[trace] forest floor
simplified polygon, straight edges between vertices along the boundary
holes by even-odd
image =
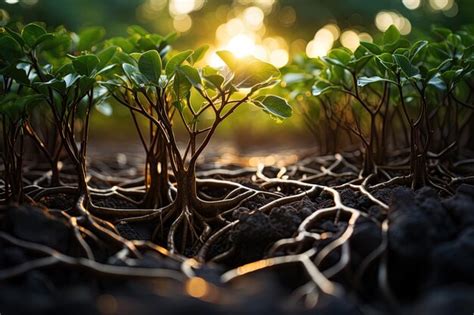
[[[220,213],[218,220],[209,220],[210,237],[187,243],[176,230],[176,248],[170,249],[168,236],[173,228],[173,221],[167,221],[156,233],[160,220],[129,220],[122,213],[128,209],[132,213],[144,191],[143,159],[139,154],[93,155],[90,159],[90,185],[93,201],[98,207],[122,209],[120,215],[102,212],[77,215],[74,200],[74,175],[67,165],[63,167],[61,179],[65,189],[48,189],[48,172],[36,166],[26,170],[25,191],[34,204],[1,206],[0,212],[0,311],[2,315],[25,314],[285,314],[472,314],[474,307],[474,190],[471,177],[474,173],[474,165],[472,161],[432,170],[433,187],[410,190],[403,157],[394,158],[394,164],[401,167],[380,168],[377,175],[361,178],[356,154],[314,157],[306,152],[297,155],[292,151],[275,156],[262,152],[239,157],[235,151],[216,150],[203,160],[197,174],[200,198],[211,201],[231,198],[242,192],[250,192],[237,206]]]

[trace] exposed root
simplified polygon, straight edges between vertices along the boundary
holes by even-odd
[[[361,172],[352,162],[354,158],[337,155],[305,159],[292,166],[280,167],[267,167],[260,165],[257,169],[245,168],[234,170],[219,169],[198,172],[195,196],[180,195],[177,190],[177,183],[169,183],[169,203],[143,210],[142,201],[146,192],[144,177],[132,178],[125,172],[115,174],[112,169],[105,174],[97,170],[91,170],[88,178],[89,198],[82,195],[72,209],[48,210],[53,214],[67,222],[72,231],[80,257],[72,257],[45,246],[21,240],[0,231],[0,240],[41,255],[28,262],[0,271],[0,281],[20,276],[31,270],[58,265],[75,267],[104,276],[119,276],[143,278],[164,278],[180,281],[197,276],[195,271],[209,261],[218,262],[231,260],[236,251],[234,244],[216,253],[216,245],[241,223],[230,214],[243,205],[259,204],[251,209],[250,215],[260,212],[271,213],[272,209],[307,199],[327,198],[332,204],[316,209],[301,222],[293,236],[275,242],[267,252],[267,258],[237,267],[222,274],[221,281],[227,283],[252,273],[278,266],[290,268],[300,264],[306,272],[308,281],[293,292],[290,299],[295,303],[303,302],[306,307],[311,308],[317,305],[321,293],[340,297],[345,291],[334,281],[335,277],[349,276],[359,289],[369,269],[376,268],[379,288],[388,303],[396,303],[396,297],[391,289],[388,277],[387,262],[388,234],[388,205],[377,197],[376,190],[401,185],[410,185],[414,176],[408,174],[405,160],[394,166],[375,166],[375,173],[363,177]],[[360,218],[373,221],[380,232],[381,242],[366,255],[356,270],[348,268],[351,261],[351,239]],[[460,183],[474,183],[474,176],[461,177],[453,170],[438,161],[440,157],[432,153],[428,183],[442,193],[451,194]],[[71,183],[56,187],[43,186],[50,182],[51,174],[33,170],[24,191],[35,202],[60,194],[76,196],[78,188]],[[117,223],[154,223],[151,242],[126,240],[115,227]],[[132,267],[133,260],[141,258],[144,251],[151,251],[180,263],[180,270]],[[384,218],[379,222],[360,209],[349,207],[340,195],[343,190],[349,190],[358,196],[365,196],[372,205],[378,206]],[[119,260],[129,265],[125,267],[97,262],[97,254],[92,248],[109,246],[116,251],[109,261]],[[128,204],[130,208],[121,209],[97,205],[98,201],[109,198]],[[337,233],[320,230],[318,225],[328,219],[341,228]],[[249,185],[237,183],[231,180],[243,176],[253,179]],[[454,168],[473,164],[472,159],[455,163]],[[72,182],[73,175],[62,174],[62,183]],[[0,194],[4,194],[5,183],[0,179]]]

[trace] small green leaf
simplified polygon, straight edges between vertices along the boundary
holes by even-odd
[[[173,84],[173,89],[177,100],[181,100],[183,98],[187,97],[190,93],[191,88],[192,86],[190,82],[184,74],[183,72],[177,71],[175,77],[174,75]]]
[[[2,36],[4,37],[0,37],[0,55],[5,61],[9,62],[13,62],[17,59],[21,58],[23,55],[22,49],[21,47],[16,40],[9,36]]]
[[[100,62],[98,58],[94,55],[85,55],[73,58],[72,62],[75,70],[76,70],[78,74],[88,76],[90,76],[99,64]]]
[[[280,77],[280,72],[277,68],[272,65],[268,63],[264,62],[252,57],[248,57],[243,59],[239,61],[239,64],[235,66],[234,75],[232,82],[237,88],[251,88],[255,86],[276,78]]]
[[[333,60],[336,60],[345,66],[350,62],[351,58],[351,54],[345,50],[340,48],[336,48],[336,49],[331,50],[327,56]]]
[[[194,64],[200,61],[205,55],[209,48],[209,45],[203,45],[196,49],[191,57],[192,63],[193,64]]]
[[[363,40],[360,44],[370,52],[373,54],[378,55],[382,53],[382,49],[377,45],[369,42],[364,42]]]
[[[156,50],[157,47],[155,43],[152,39],[150,35],[145,35],[147,36],[142,37],[138,40],[137,44],[141,52],[142,51],[149,51]]]
[[[14,79],[17,83],[25,85],[29,85],[30,83],[26,71],[22,69],[17,68],[17,64],[14,63],[2,71],[4,75]]]
[[[179,66],[180,65],[185,61],[193,54],[193,50],[188,50],[177,54],[170,59],[166,65],[166,67],[165,71],[168,78],[170,78],[174,73],[178,65]]]
[[[78,83],[79,81],[79,87],[82,94],[83,95],[84,95],[91,90],[94,86],[95,80],[92,78],[85,76],[81,77],[80,76]]]
[[[156,50],[151,50],[142,54],[138,61],[138,67],[141,73],[150,81],[155,84],[159,84],[162,68],[162,63],[161,58],[159,54]]]
[[[396,54],[394,54],[393,57],[395,61],[407,77],[413,77],[420,73],[419,72],[414,66],[413,66],[408,58],[402,55]]]
[[[24,41],[19,33],[18,33],[7,27],[5,29],[8,34],[12,37],[13,37],[13,39],[17,41],[20,46],[24,46],[25,45]]]
[[[77,46],[77,50],[81,51],[85,50],[89,50],[103,39],[106,33],[104,28],[102,27],[90,27],[83,29],[79,34],[79,41]]]
[[[97,56],[99,58],[100,62],[98,66],[100,67],[98,68],[104,68],[112,59],[115,55],[118,49],[117,47],[114,46],[106,48],[98,53]]]
[[[374,77],[362,77],[358,78],[357,83],[358,86],[360,87],[364,87],[367,85],[379,82],[388,82],[396,84],[397,83],[393,81],[388,79],[377,76],[372,76]]]
[[[452,33],[450,29],[441,27],[433,27],[432,30],[432,32],[443,38],[446,38]]]
[[[66,87],[66,82],[63,80],[59,80],[55,78],[47,82],[41,83],[39,83],[39,85],[46,86],[51,88],[61,94],[62,94],[65,92],[67,85]]]
[[[215,53],[224,61],[224,63],[232,70],[233,70],[237,67],[238,63],[238,61],[237,59],[231,52],[227,51],[219,51]]]
[[[312,95],[317,97],[323,95],[331,90],[336,90],[340,89],[340,87],[332,85],[327,82],[323,81],[318,81],[313,85],[312,90]]]
[[[285,99],[274,95],[269,95],[261,99],[253,101],[259,106],[261,106],[264,110],[266,112],[281,119],[285,119],[292,116],[292,109]]]
[[[410,50],[410,60],[412,60],[413,61],[419,54],[423,52],[423,51],[427,46],[428,42],[424,40],[420,40],[413,45]]]
[[[383,42],[385,45],[394,43],[400,39],[400,33],[396,26],[395,25],[391,25],[384,34],[383,38]]]
[[[215,89],[219,89],[221,88],[224,81],[224,77],[218,74],[212,74],[204,77],[206,81],[210,83],[212,85],[211,88]]]
[[[202,80],[200,75],[197,69],[193,68],[192,66],[186,65],[182,65],[178,67],[177,71],[181,72],[189,81],[193,86],[197,88],[201,88],[202,86]]]
[[[98,71],[97,72],[96,74],[97,76],[102,75],[106,73],[116,67],[116,64],[111,64],[109,65],[108,65],[102,68]]]
[[[135,35],[144,36],[148,34],[149,34],[144,28],[138,25],[132,25],[127,28],[127,33],[131,35]]]
[[[22,38],[26,44],[27,45],[31,48],[35,47],[37,42],[43,35],[47,34],[46,30],[41,26],[32,22],[24,27],[21,34]]]
[[[447,87],[445,82],[443,80],[439,73],[438,73],[429,80],[427,84],[432,86],[439,90],[446,90]]]
[[[142,74],[140,72],[136,66],[126,63],[125,62],[122,66],[123,71],[130,81],[130,82],[139,87],[146,84],[149,80]]]
[[[409,41],[405,39],[400,39],[391,44],[387,44],[383,46],[384,50],[384,52],[393,53],[397,50],[401,48],[409,48],[411,45]]]

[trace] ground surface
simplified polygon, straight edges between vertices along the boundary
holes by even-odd
[[[473,314],[474,306],[474,186],[459,176],[472,174],[471,164],[458,165],[443,175],[442,168],[433,171],[434,185],[414,191],[409,188],[404,168],[381,170],[377,176],[360,177],[356,157],[333,156],[297,158],[293,155],[273,157],[262,155],[257,160],[244,158],[233,164],[229,155],[220,155],[204,162],[198,174],[200,197],[209,201],[226,199],[249,192],[238,205],[219,214],[219,219],[206,221],[212,231],[206,239],[185,243],[181,238],[183,231],[177,229],[175,254],[171,252],[167,240],[174,220],[166,221],[154,236],[159,220],[128,220],[132,215],[116,215],[99,211],[79,215],[74,208],[74,177],[65,164],[62,175],[63,189],[48,189],[48,175],[36,167],[27,172],[27,192],[36,205],[6,206],[0,209],[0,311],[2,315],[21,314],[199,314]],[[140,159],[119,155],[111,159],[92,159],[89,185],[93,192],[93,201],[97,208],[134,209],[143,192]],[[265,166],[265,161],[275,166]]]

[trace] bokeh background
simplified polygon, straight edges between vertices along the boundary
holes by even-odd
[[[381,33],[393,24],[407,37],[428,37],[433,24],[456,29],[473,21],[474,0],[229,0],[0,0],[0,23],[4,24],[8,21],[20,21],[25,22],[42,21],[51,26],[64,25],[70,30],[77,31],[84,27],[95,25],[105,26],[109,36],[125,34],[127,25],[138,24],[153,32],[164,34],[176,32],[181,35],[175,46],[178,50],[191,48],[208,43],[210,48],[205,60],[212,65],[218,66],[222,63],[213,52],[223,49],[231,50],[238,56],[253,55],[280,67],[286,65],[294,55],[305,53],[311,57],[324,56],[332,47],[343,46],[353,50],[357,48],[361,40],[368,41],[376,40]],[[242,149],[265,145],[271,139],[272,146],[311,145],[312,139],[297,114],[290,120],[277,124],[257,109],[244,107],[221,128],[218,137]],[[96,137],[125,140],[133,133],[132,123],[127,120],[126,112],[116,108],[114,116],[95,114],[93,129],[98,130]],[[120,126],[120,132],[116,132],[118,122]]]

